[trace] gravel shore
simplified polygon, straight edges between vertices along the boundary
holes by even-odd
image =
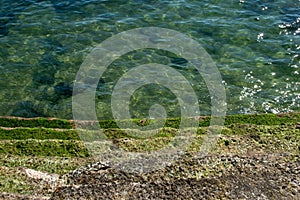
[[[57,188],[52,197],[51,200],[62,199],[300,199],[300,157],[286,154],[269,154],[267,155],[252,155],[242,156],[236,155],[216,156],[208,156],[201,158],[191,158],[187,156],[178,162],[160,170],[145,174],[138,175],[115,170],[106,164],[98,163],[76,170],[65,176],[68,184],[64,186]]]

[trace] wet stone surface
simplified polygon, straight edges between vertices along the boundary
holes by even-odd
[[[242,199],[296,199],[300,197],[300,160],[299,156],[284,155],[246,155],[242,156],[234,155],[227,155],[225,156],[209,156],[201,158],[193,158],[187,157],[169,166],[164,169],[140,175],[123,172],[110,168],[108,164],[97,163],[74,171],[62,177],[65,181],[65,184],[57,188],[50,199],[148,199]]]

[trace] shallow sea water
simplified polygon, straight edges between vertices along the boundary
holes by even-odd
[[[197,1],[193,0],[176,0],[172,1],[136,0],[123,1],[95,0],[74,1],[70,0],[51,0],[47,1],[33,0],[1,0],[0,9],[0,115],[10,115],[28,117],[38,116],[72,118],[72,89],[76,74],[85,58],[93,48],[104,40],[118,33],[135,28],[152,26],[172,29],[183,33],[200,43],[211,56],[220,72],[226,89],[228,114],[249,113],[271,113],[299,111],[300,103],[300,0],[290,0],[271,1],[263,0],[230,0],[226,1],[212,0]],[[160,50],[147,49],[129,53],[116,60],[101,77],[95,98],[98,117],[104,119],[112,117],[110,105],[111,94],[117,81],[128,70],[138,65],[153,62],[170,66],[182,73],[191,84],[199,99],[200,115],[210,115],[210,97],[203,79],[187,61],[176,55]],[[169,116],[180,116],[180,109],[175,95],[165,87],[151,84],[138,89],[131,98],[131,111],[132,117],[147,117],[149,109],[155,102],[164,106]]]

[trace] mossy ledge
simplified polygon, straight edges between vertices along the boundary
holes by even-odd
[[[248,114],[228,115],[226,116],[224,125],[228,125],[236,123],[243,124],[266,125],[277,125],[289,123],[298,123],[300,120],[300,113],[291,113],[269,114]],[[71,129],[76,127],[73,120],[60,119],[54,118],[28,118],[10,117],[6,117],[2,116],[0,119],[0,127],[26,127],[35,128],[39,127],[50,128]],[[113,120],[100,120],[99,123],[100,127],[104,129],[113,128],[118,128],[117,123]],[[165,127],[178,128],[180,123],[180,118],[168,118],[165,123]],[[210,121],[210,117],[206,116],[199,116],[194,119],[199,121],[199,127],[205,127],[209,126]],[[139,124],[142,119],[132,119],[133,122]],[[148,125],[152,120],[148,120],[144,125]],[[96,123],[94,122],[87,122],[85,123]]]
[[[0,119],[0,127],[26,127],[35,128],[39,127],[50,128],[57,128],[68,129],[73,128],[73,123],[70,121],[65,119],[49,118],[30,118],[10,117],[1,116]]]
[[[48,156],[86,157],[90,156],[77,131],[76,132],[74,121],[62,119],[33,118],[29,119],[10,117],[0,117],[0,154],[23,155]],[[299,139],[300,113],[287,113],[285,114],[266,114],[244,115],[234,115],[226,116],[224,126],[222,133],[225,136],[239,137],[239,135],[250,137],[259,144],[267,146],[268,138],[276,138],[282,142],[286,143],[290,142],[295,152]],[[118,128],[117,123],[113,120],[103,120],[98,122],[107,139],[112,140],[117,144],[128,150],[142,151],[153,150],[161,147],[152,144],[160,144],[154,141],[162,141],[161,145],[168,143],[172,137],[176,136],[176,131],[180,123],[180,118],[172,118],[166,120],[164,128],[150,138],[136,138],[132,135],[138,135],[139,130],[122,130]],[[197,146],[201,146],[204,137],[210,122],[210,117],[201,116],[193,119],[199,121],[199,126],[197,132],[197,137],[195,143],[189,148],[197,151]],[[141,119],[133,119],[132,121],[141,126],[154,122],[147,119],[145,124],[141,124]],[[93,132],[84,134],[86,138],[93,138]],[[234,142],[225,139],[224,143],[228,146]],[[95,122],[85,122],[85,125],[91,124]],[[132,133],[127,135],[126,131]]]

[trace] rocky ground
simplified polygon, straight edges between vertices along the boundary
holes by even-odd
[[[272,155],[252,155],[242,156],[238,155],[216,156],[208,156],[201,158],[191,158],[187,157],[162,170],[140,175],[118,171],[106,165],[99,163],[94,164],[71,173],[67,176],[67,185],[57,188],[51,199],[157,199],[300,199],[300,156],[274,154]]]
[[[192,147],[190,151],[176,161],[163,168],[145,173],[137,174],[118,170],[109,163],[97,162],[91,158],[63,157],[43,157],[8,155],[0,159],[0,191],[0,199],[114,199],[277,199],[300,199],[300,131],[299,114],[298,118],[292,115],[289,121],[271,121],[232,122],[228,123],[224,128],[223,134],[218,138],[216,144],[207,155],[200,157],[195,153],[206,135],[201,132],[199,136],[199,143]],[[132,139],[123,138],[130,147],[136,142]],[[136,145],[133,149],[139,150]],[[68,169],[74,169],[67,173]],[[280,115],[278,119],[283,119]]]

